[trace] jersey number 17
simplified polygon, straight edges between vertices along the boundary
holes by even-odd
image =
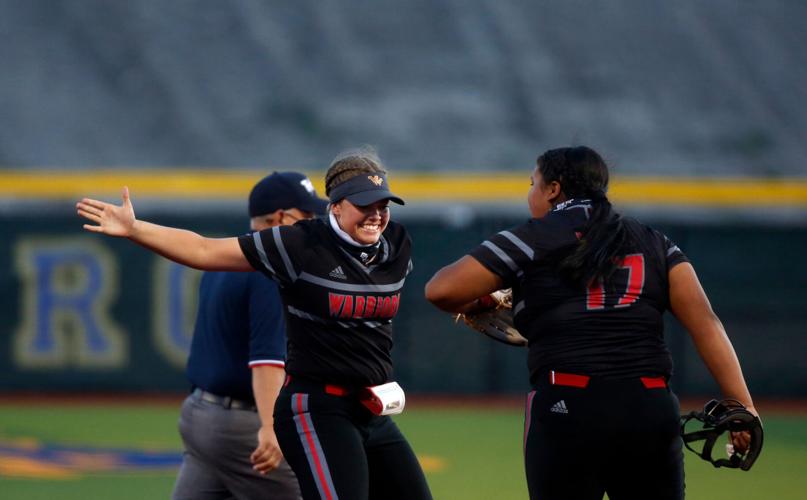
[[[643,254],[628,254],[618,262],[618,269],[627,269],[628,273],[624,285],[625,292],[621,295],[613,307],[620,308],[629,306],[637,301],[642,292],[644,286],[645,272],[645,263]],[[600,310],[605,309],[606,299],[606,293],[604,283],[600,281],[590,283],[587,289],[587,300],[586,302],[587,310]],[[620,282],[616,283],[614,289],[622,289],[621,278]]]

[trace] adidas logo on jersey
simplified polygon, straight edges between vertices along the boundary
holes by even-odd
[[[550,412],[558,413],[563,414],[568,414],[568,410],[567,408],[564,400],[560,400],[560,401],[556,403],[550,408]]]
[[[347,278],[340,265],[335,268],[329,274],[330,277],[344,280],[348,279]]]

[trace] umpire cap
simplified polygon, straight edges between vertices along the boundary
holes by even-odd
[[[328,202],[318,197],[312,183],[305,175],[295,172],[274,172],[270,175],[265,177],[256,184],[251,191],[249,197],[248,208],[250,217],[272,213],[280,209],[294,208],[319,215],[324,215]]]

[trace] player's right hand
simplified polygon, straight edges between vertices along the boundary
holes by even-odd
[[[76,204],[77,214],[97,225],[84,224],[83,228],[88,231],[106,234],[112,236],[129,237],[132,233],[136,221],[133,207],[129,197],[128,187],[124,187],[122,194],[122,206],[117,206],[94,199],[84,198]]]

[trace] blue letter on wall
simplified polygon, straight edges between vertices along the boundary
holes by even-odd
[[[198,288],[202,273],[197,270],[177,264],[162,258],[156,258],[153,276],[153,334],[156,347],[168,362],[177,368],[184,368],[190,348],[198,302]]]
[[[123,367],[127,359],[127,348],[123,332],[109,317],[108,308],[117,291],[117,267],[109,250],[88,238],[42,238],[28,237],[19,239],[15,247],[16,268],[21,284],[21,325],[16,332],[14,342],[14,358],[17,365],[30,368],[58,368],[72,366],[91,368]]]

